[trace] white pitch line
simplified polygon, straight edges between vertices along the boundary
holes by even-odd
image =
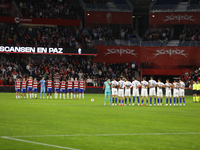
[[[12,140],[23,142],[28,143],[40,145],[51,147],[60,148],[61,149],[74,150],[78,150],[80,149],[69,148],[71,147],[66,147],[55,145],[48,144],[44,143],[42,143],[31,141],[20,139],[9,137],[5,136],[1,136],[1,138]]]
[[[129,133],[125,134],[83,134],[67,135],[35,135],[19,136],[5,136],[8,137],[15,137],[19,138],[24,137],[77,137],[92,136],[130,136],[145,135],[200,135],[200,132],[190,132],[186,133],[133,133],[127,134]],[[4,137],[3,135],[2,137]]]

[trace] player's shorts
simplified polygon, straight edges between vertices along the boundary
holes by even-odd
[[[80,94],[81,93],[84,93],[84,89],[79,89]]]
[[[60,89],[60,93],[65,93],[65,89]]]
[[[33,88],[33,91],[31,92],[37,92],[37,88]]]
[[[59,88],[55,88],[55,92],[59,92]]]
[[[149,91],[149,96],[156,96],[156,92],[155,88],[150,88]]]
[[[173,93],[173,97],[179,97],[179,91],[178,90],[174,90]]]
[[[117,88],[112,88],[112,95],[118,95]]]
[[[16,89],[16,92],[20,92],[20,89]]]
[[[157,97],[163,97],[163,91],[162,90],[158,90],[157,93]]]
[[[119,97],[124,97],[124,89],[119,89],[118,94]]]
[[[147,97],[148,96],[147,89],[142,89],[141,92],[141,96]]]
[[[139,89],[133,89],[133,96],[139,96]]]
[[[131,93],[130,88],[129,90],[125,90],[125,96],[129,96],[127,97],[131,96]]]
[[[47,93],[52,93],[52,88],[47,88]]]
[[[74,92],[79,92],[79,89],[78,88],[74,88]]]
[[[165,96],[167,97],[171,97],[171,90],[166,90]]]
[[[22,94],[23,93],[26,93],[26,89],[21,89]]]
[[[74,90],[70,89],[67,89],[67,92],[72,92]]]
[[[111,92],[109,91],[105,91],[105,96],[110,96],[111,94]]]
[[[197,90],[193,90],[193,94],[197,94]]]
[[[28,92],[32,92],[32,87],[28,87],[27,90]]]
[[[179,96],[185,96],[185,91],[183,90],[179,90]]]

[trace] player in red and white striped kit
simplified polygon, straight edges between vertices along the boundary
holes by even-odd
[[[64,77],[60,83],[61,88],[60,89],[60,100],[62,96],[62,92],[63,94],[63,99],[65,99],[65,93],[66,81],[64,79]]]
[[[37,78],[34,78],[33,85],[33,99],[34,97],[34,93],[35,95],[35,99],[37,99],[37,89],[38,83]]]
[[[82,92],[82,97],[84,100],[84,94],[85,86],[85,82],[82,77],[79,83],[79,99],[81,99],[81,94]]]
[[[21,96],[21,99],[23,94],[22,93],[24,93],[24,99],[26,99],[26,88],[27,82],[25,78],[24,76],[22,82]]]
[[[60,83],[59,79],[56,79],[55,83],[54,81],[55,89],[54,87],[55,90],[55,94],[54,96],[57,100],[58,96],[58,95]]]
[[[17,79],[15,83],[16,97],[16,99],[20,98],[20,91],[21,83],[20,79]]]
[[[75,78],[74,85],[74,100],[76,96],[75,96],[77,92],[77,98],[78,100],[78,96],[79,88],[78,90],[79,86],[79,80],[78,82],[77,78]]]
[[[50,77],[46,82],[47,82],[47,99],[49,98],[49,94],[51,99],[52,99],[52,81]]]
[[[71,100],[73,96],[72,89],[73,81],[71,81],[70,77],[67,82],[67,99],[69,99],[69,92],[71,92]]]
[[[27,99],[28,97],[29,92],[30,94],[30,98],[32,98],[32,93],[33,81],[31,76],[30,76],[27,82],[28,82],[27,93]]]

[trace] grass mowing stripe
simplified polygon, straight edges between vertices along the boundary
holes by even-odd
[[[1,136],[1,138],[12,140],[23,142],[28,143],[40,145],[51,147],[60,148],[61,149],[74,150],[79,150],[77,149],[66,147],[55,145],[48,144],[44,143],[42,143],[31,141],[20,139],[9,137],[5,136]]]
[[[70,137],[85,136],[129,136],[144,135],[194,135],[192,134],[196,135],[200,134],[200,132],[193,132],[189,133],[135,133],[119,134],[85,134],[69,135],[35,135],[19,136],[2,136],[2,138],[5,137],[19,137],[17,138],[24,137],[62,137],[67,136],[65,137],[69,136],[68,137],[72,136]]]

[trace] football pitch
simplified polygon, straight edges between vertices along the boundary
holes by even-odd
[[[192,103],[192,96],[186,96],[186,106],[164,106],[165,102],[165,96],[163,106],[137,106],[137,101],[135,106],[109,106],[107,101],[107,105],[104,106],[104,94],[85,94],[85,99],[76,100],[44,99],[15,99],[15,93],[0,93],[0,150],[59,150],[63,149],[76,150],[158,150],[174,150],[199,149],[200,145],[199,141],[200,137],[200,103]],[[90,102],[92,98],[94,98],[94,102]]]

